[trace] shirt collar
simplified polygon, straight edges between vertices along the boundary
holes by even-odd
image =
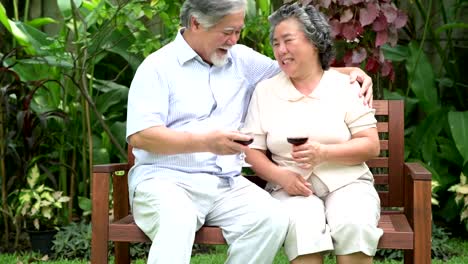
[[[281,99],[289,101],[299,101],[304,98],[319,99],[321,92],[326,84],[326,75],[327,71],[325,71],[318,85],[311,94],[305,95],[298,91],[288,77],[283,71],[278,74],[278,85],[276,85],[276,93]]]
[[[180,65],[182,65],[189,61],[193,59],[196,59],[200,61],[200,62],[204,62],[197,52],[194,51],[192,47],[188,44],[182,35],[185,29],[186,28],[181,28],[177,34],[174,42],[177,48],[177,59]],[[229,50],[228,53],[228,62],[229,64],[232,60],[231,54],[231,50]]]

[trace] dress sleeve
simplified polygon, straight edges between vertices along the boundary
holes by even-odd
[[[364,130],[370,128],[376,127],[375,110],[371,108],[363,103],[363,98],[359,98],[358,93],[360,88],[358,84],[355,84],[348,88],[352,91],[347,95],[347,108],[345,117],[345,121],[351,133],[354,134]]]

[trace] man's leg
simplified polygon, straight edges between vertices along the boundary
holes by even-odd
[[[226,263],[259,264],[268,263],[272,263],[277,252],[282,245],[288,228],[289,218],[287,214],[282,208],[281,203],[273,198],[265,191],[243,177],[235,177],[232,188],[228,187],[221,188],[219,198],[215,203],[213,208],[207,216],[206,224],[211,225],[219,225],[223,230],[223,234],[229,245],[228,256]]]
[[[171,263],[178,264],[189,263],[195,234],[197,227],[197,214],[194,206],[183,189],[172,183],[162,180],[152,179],[140,183],[136,189],[133,204],[133,213],[136,223],[152,241],[151,247],[148,258],[148,264],[164,264]]]

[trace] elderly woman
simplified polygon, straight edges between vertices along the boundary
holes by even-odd
[[[283,71],[272,78],[259,83],[252,97],[244,128],[253,135],[254,141],[247,152],[247,161],[258,175],[268,181],[267,188],[272,196],[282,201],[289,212],[291,220],[285,244],[285,250],[291,263],[323,263],[322,252],[334,251],[338,263],[371,263],[383,231],[377,227],[380,216],[380,201],[373,184],[373,176],[364,162],[380,152],[374,110],[364,105],[358,94],[358,86],[352,88],[347,76],[329,68],[329,64],[332,57],[332,43],[329,26],[324,16],[313,7],[294,4],[283,6],[270,16],[272,42],[275,58]],[[271,161],[265,153],[271,151]],[[302,137],[305,142],[301,142],[297,137]]]

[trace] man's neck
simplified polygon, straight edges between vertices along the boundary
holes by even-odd
[[[201,47],[202,40],[193,34],[193,32],[188,28],[186,28],[181,31],[182,36],[190,47],[206,62],[210,64],[203,55]]]

